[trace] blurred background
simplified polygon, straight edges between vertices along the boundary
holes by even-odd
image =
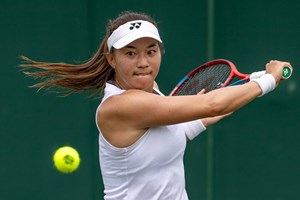
[[[38,91],[29,88],[35,81],[24,76],[18,67],[20,54],[39,61],[79,63],[87,60],[95,53],[105,33],[105,29],[108,19],[114,18],[122,11],[128,10],[148,13],[159,21],[160,32],[166,49],[157,81],[163,93],[168,94],[184,74],[201,64],[215,58],[225,58],[234,62],[240,71],[246,73],[263,69],[265,64],[271,59],[290,61],[295,69],[291,79],[282,83],[274,92],[249,104],[245,107],[212,127],[188,144],[185,157],[186,175],[186,187],[191,200],[295,200],[300,198],[299,121],[299,76],[298,72],[300,43],[300,2],[296,0],[253,0],[249,1],[231,0],[183,0],[150,0],[115,0],[109,1],[91,0],[0,0],[0,51],[1,69],[0,78],[1,84],[0,103],[0,200],[90,200],[103,199],[103,188],[98,159],[98,132],[95,125],[95,111],[101,99],[89,99],[86,94],[78,94],[64,98]],[[81,156],[81,165],[75,173],[67,175],[59,173],[53,166],[52,157],[55,150],[62,145],[70,145],[77,149]]]

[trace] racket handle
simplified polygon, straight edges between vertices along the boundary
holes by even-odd
[[[282,79],[285,80],[289,79],[291,77],[292,73],[292,69],[290,67],[286,66],[284,66],[282,73]],[[263,71],[253,72],[252,75],[251,73],[249,78],[250,80],[254,79],[259,78],[266,73],[265,72],[264,70]]]
[[[290,78],[292,74],[292,69],[290,67],[286,66],[284,66],[282,73],[282,79],[284,79],[285,80]]]

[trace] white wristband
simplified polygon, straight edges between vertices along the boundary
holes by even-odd
[[[270,92],[275,89],[276,85],[276,81],[274,77],[270,74],[266,74],[262,76],[261,77],[256,79],[252,79],[251,81],[255,81],[260,87],[262,91],[262,94],[257,97],[260,97]]]
[[[186,135],[189,140],[192,140],[202,132],[206,130],[206,128],[203,124],[201,120],[195,120],[193,121],[187,122],[182,124]]]

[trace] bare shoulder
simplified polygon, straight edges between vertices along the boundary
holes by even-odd
[[[143,96],[148,95],[148,93],[141,90],[127,90],[121,94],[112,96],[106,99],[102,104],[99,110],[100,110],[101,113],[102,111],[115,114],[124,111],[123,109],[128,110],[126,109],[132,106],[137,104],[135,103],[139,101],[137,100],[143,97]],[[126,111],[126,114],[128,114],[128,111]]]
[[[119,95],[112,96],[107,99],[102,103],[97,111],[97,124],[106,140],[116,147],[124,147],[128,146],[132,144],[146,132],[147,128],[136,126],[138,120],[135,116],[136,110],[133,105],[134,105],[134,99],[143,91],[126,91]]]
[[[112,120],[121,120],[125,123],[130,125],[134,125],[138,120],[136,120],[140,118],[141,112],[148,112],[153,111],[153,107],[155,106],[155,99],[159,96],[157,95],[140,90],[127,90],[121,94],[110,97],[104,101],[98,110],[98,115],[104,116]]]

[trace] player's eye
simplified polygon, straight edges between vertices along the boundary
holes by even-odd
[[[127,53],[126,51],[126,55],[131,57],[132,56],[136,55],[134,54],[136,53],[132,51],[128,51]]]
[[[149,55],[153,55],[158,51],[151,49],[153,50],[149,50],[148,53]]]

